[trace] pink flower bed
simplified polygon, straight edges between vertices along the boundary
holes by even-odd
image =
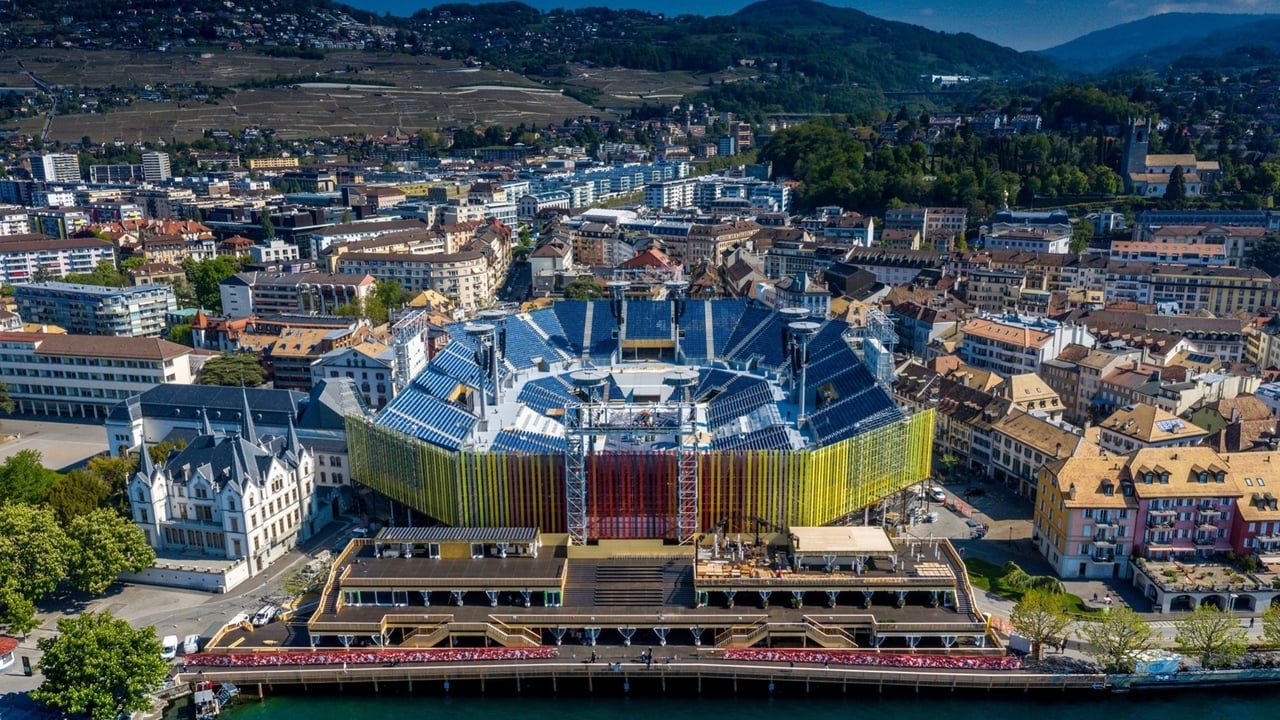
[[[944,655],[893,653],[874,653],[855,651],[753,648],[726,648],[724,656],[726,660],[785,662],[819,664],[922,668],[928,669],[975,670],[1001,671],[1022,669],[1022,660],[1016,657]]]
[[[361,650],[286,651],[254,653],[204,653],[186,656],[183,661],[186,666],[209,667],[242,667],[361,664],[489,661],[553,659],[558,656],[556,647],[541,646],[533,648],[505,648],[501,647]]]

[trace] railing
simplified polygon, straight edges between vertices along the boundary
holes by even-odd
[[[695,586],[699,589],[715,587],[740,588],[759,587],[769,589],[774,589],[798,586],[810,586],[817,589],[837,587],[854,590],[862,588],[917,586],[927,588],[934,588],[944,585],[950,585],[950,578],[935,578],[900,575],[877,577],[869,577],[865,575],[816,573],[814,574],[788,574],[778,578],[759,578],[707,576],[699,574],[695,578]]]
[[[716,647],[749,647],[764,636],[769,633],[770,625],[766,624],[761,625],[732,627],[717,634],[715,641]]]
[[[808,638],[817,642],[824,648],[853,648],[858,646],[853,636],[843,629],[824,626],[810,617],[805,617],[804,622]]]
[[[201,679],[221,683],[231,682],[243,686],[259,683],[276,685],[356,682],[371,683],[407,682],[428,680],[473,681],[477,682],[551,677],[588,679],[662,677],[700,677],[706,679],[813,682],[918,687],[1025,690],[1038,689],[1105,689],[1109,676],[1098,674],[1059,674],[1022,672],[930,671],[909,668],[817,667],[793,667],[780,663],[743,663],[712,660],[686,661],[644,669],[624,664],[621,672],[610,671],[607,665],[555,660],[491,663],[485,662],[423,665],[334,667],[271,667],[240,669],[202,668]],[[182,676],[178,679],[184,682],[195,677]]]
[[[491,619],[486,631],[486,636],[505,647],[537,647],[542,644],[540,634],[526,627],[512,628],[499,621]]]

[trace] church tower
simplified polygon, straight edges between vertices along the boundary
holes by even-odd
[[[1126,142],[1124,157],[1124,180],[1127,188],[1130,184],[1130,174],[1143,174],[1146,170],[1146,162],[1149,144],[1149,123],[1147,118],[1130,119],[1129,132]]]

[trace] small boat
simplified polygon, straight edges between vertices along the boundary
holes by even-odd
[[[215,693],[213,683],[208,681],[200,681],[195,685],[194,700],[195,720],[211,720],[219,715],[223,707],[239,694],[239,689],[232,683],[223,683]]]

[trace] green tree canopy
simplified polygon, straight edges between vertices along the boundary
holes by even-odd
[[[59,619],[57,636],[39,639],[38,646],[44,654],[37,665],[45,679],[30,697],[45,705],[69,713],[88,716],[92,720],[113,720],[120,713],[150,709],[150,688],[163,682],[169,666],[160,656],[162,649],[153,626],[135,630],[126,622],[115,618],[108,611]]]
[[[1262,620],[1263,636],[1269,646],[1276,647],[1280,647],[1280,606],[1272,604],[1267,607],[1262,616]]]
[[[209,259],[197,261],[191,258],[184,260],[183,265],[187,278],[193,288],[197,302],[200,307],[217,311],[221,311],[221,299],[219,283],[239,271],[243,263],[237,258],[224,255]]]
[[[1280,234],[1268,232],[1257,241],[1246,257],[1247,263],[1273,276],[1280,275]]]
[[[1073,224],[1072,229],[1069,250],[1072,254],[1082,254],[1088,249],[1088,245],[1093,236],[1094,231],[1093,224],[1085,219],[1081,219]]]
[[[1119,607],[1112,609],[1099,620],[1080,623],[1079,629],[1091,648],[1090,652],[1098,663],[1110,672],[1130,673],[1134,671],[1138,657],[1153,646],[1152,629],[1144,619],[1130,608]]]
[[[58,523],[52,509],[45,507],[11,502],[0,506],[0,578],[9,578],[24,597],[36,602],[54,591],[67,573],[73,545]]]
[[[93,512],[103,506],[110,496],[110,492],[106,484],[100,477],[83,469],[75,469],[60,478],[55,482],[46,502],[62,525],[68,525],[76,518]]]
[[[1042,657],[1043,645],[1055,638],[1061,637],[1070,625],[1071,620],[1066,611],[1063,594],[1033,589],[1025,593],[1015,606],[1010,615],[1010,623],[1017,632],[1030,640],[1032,645],[1032,654],[1037,660]]]
[[[113,260],[103,260],[97,264],[90,273],[71,273],[66,275],[64,280],[68,282],[107,287],[126,287],[129,283],[128,275],[117,270]]]
[[[1179,651],[1198,658],[1204,667],[1213,668],[1234,664],[1247,650],[1247,631],[1241,626],[1239,618],[1214,606],[1201,604],[1192,612],[1176,622],[1176,640]]]
[[[42,455],[39,451],[29,449],[20,451],[6,459],[0,467],[0,501],[38,504],[44,502],[59,476],[57,472],[45,468],[42,463]]]
[[[563,288],[564,297],[569,299],[586,300],[597,299],[605,297],[605,290],[593,277],[583,276],[565,284]]]
[[[257,387],[266,381],[266,373],[254,355],[239,353],[224,353],[205,362],[199,372],[197,383],[207,385],[236,386]]]
[[[1170,174],[1168,182],[1163,197],[1166,204],[1176,208],[1181,207],[1185,204],[1187,193],[1184,171],[1181,165],[1175,165]]]
[[[150,566],[155,561],[155,555],[138,526],[112,509],[103,508],[75,518],[68,528],[70,538],[79,548],[71,557],[69,578],[74,588],[93,594],[102,594],[125,571],[138,572]]]

